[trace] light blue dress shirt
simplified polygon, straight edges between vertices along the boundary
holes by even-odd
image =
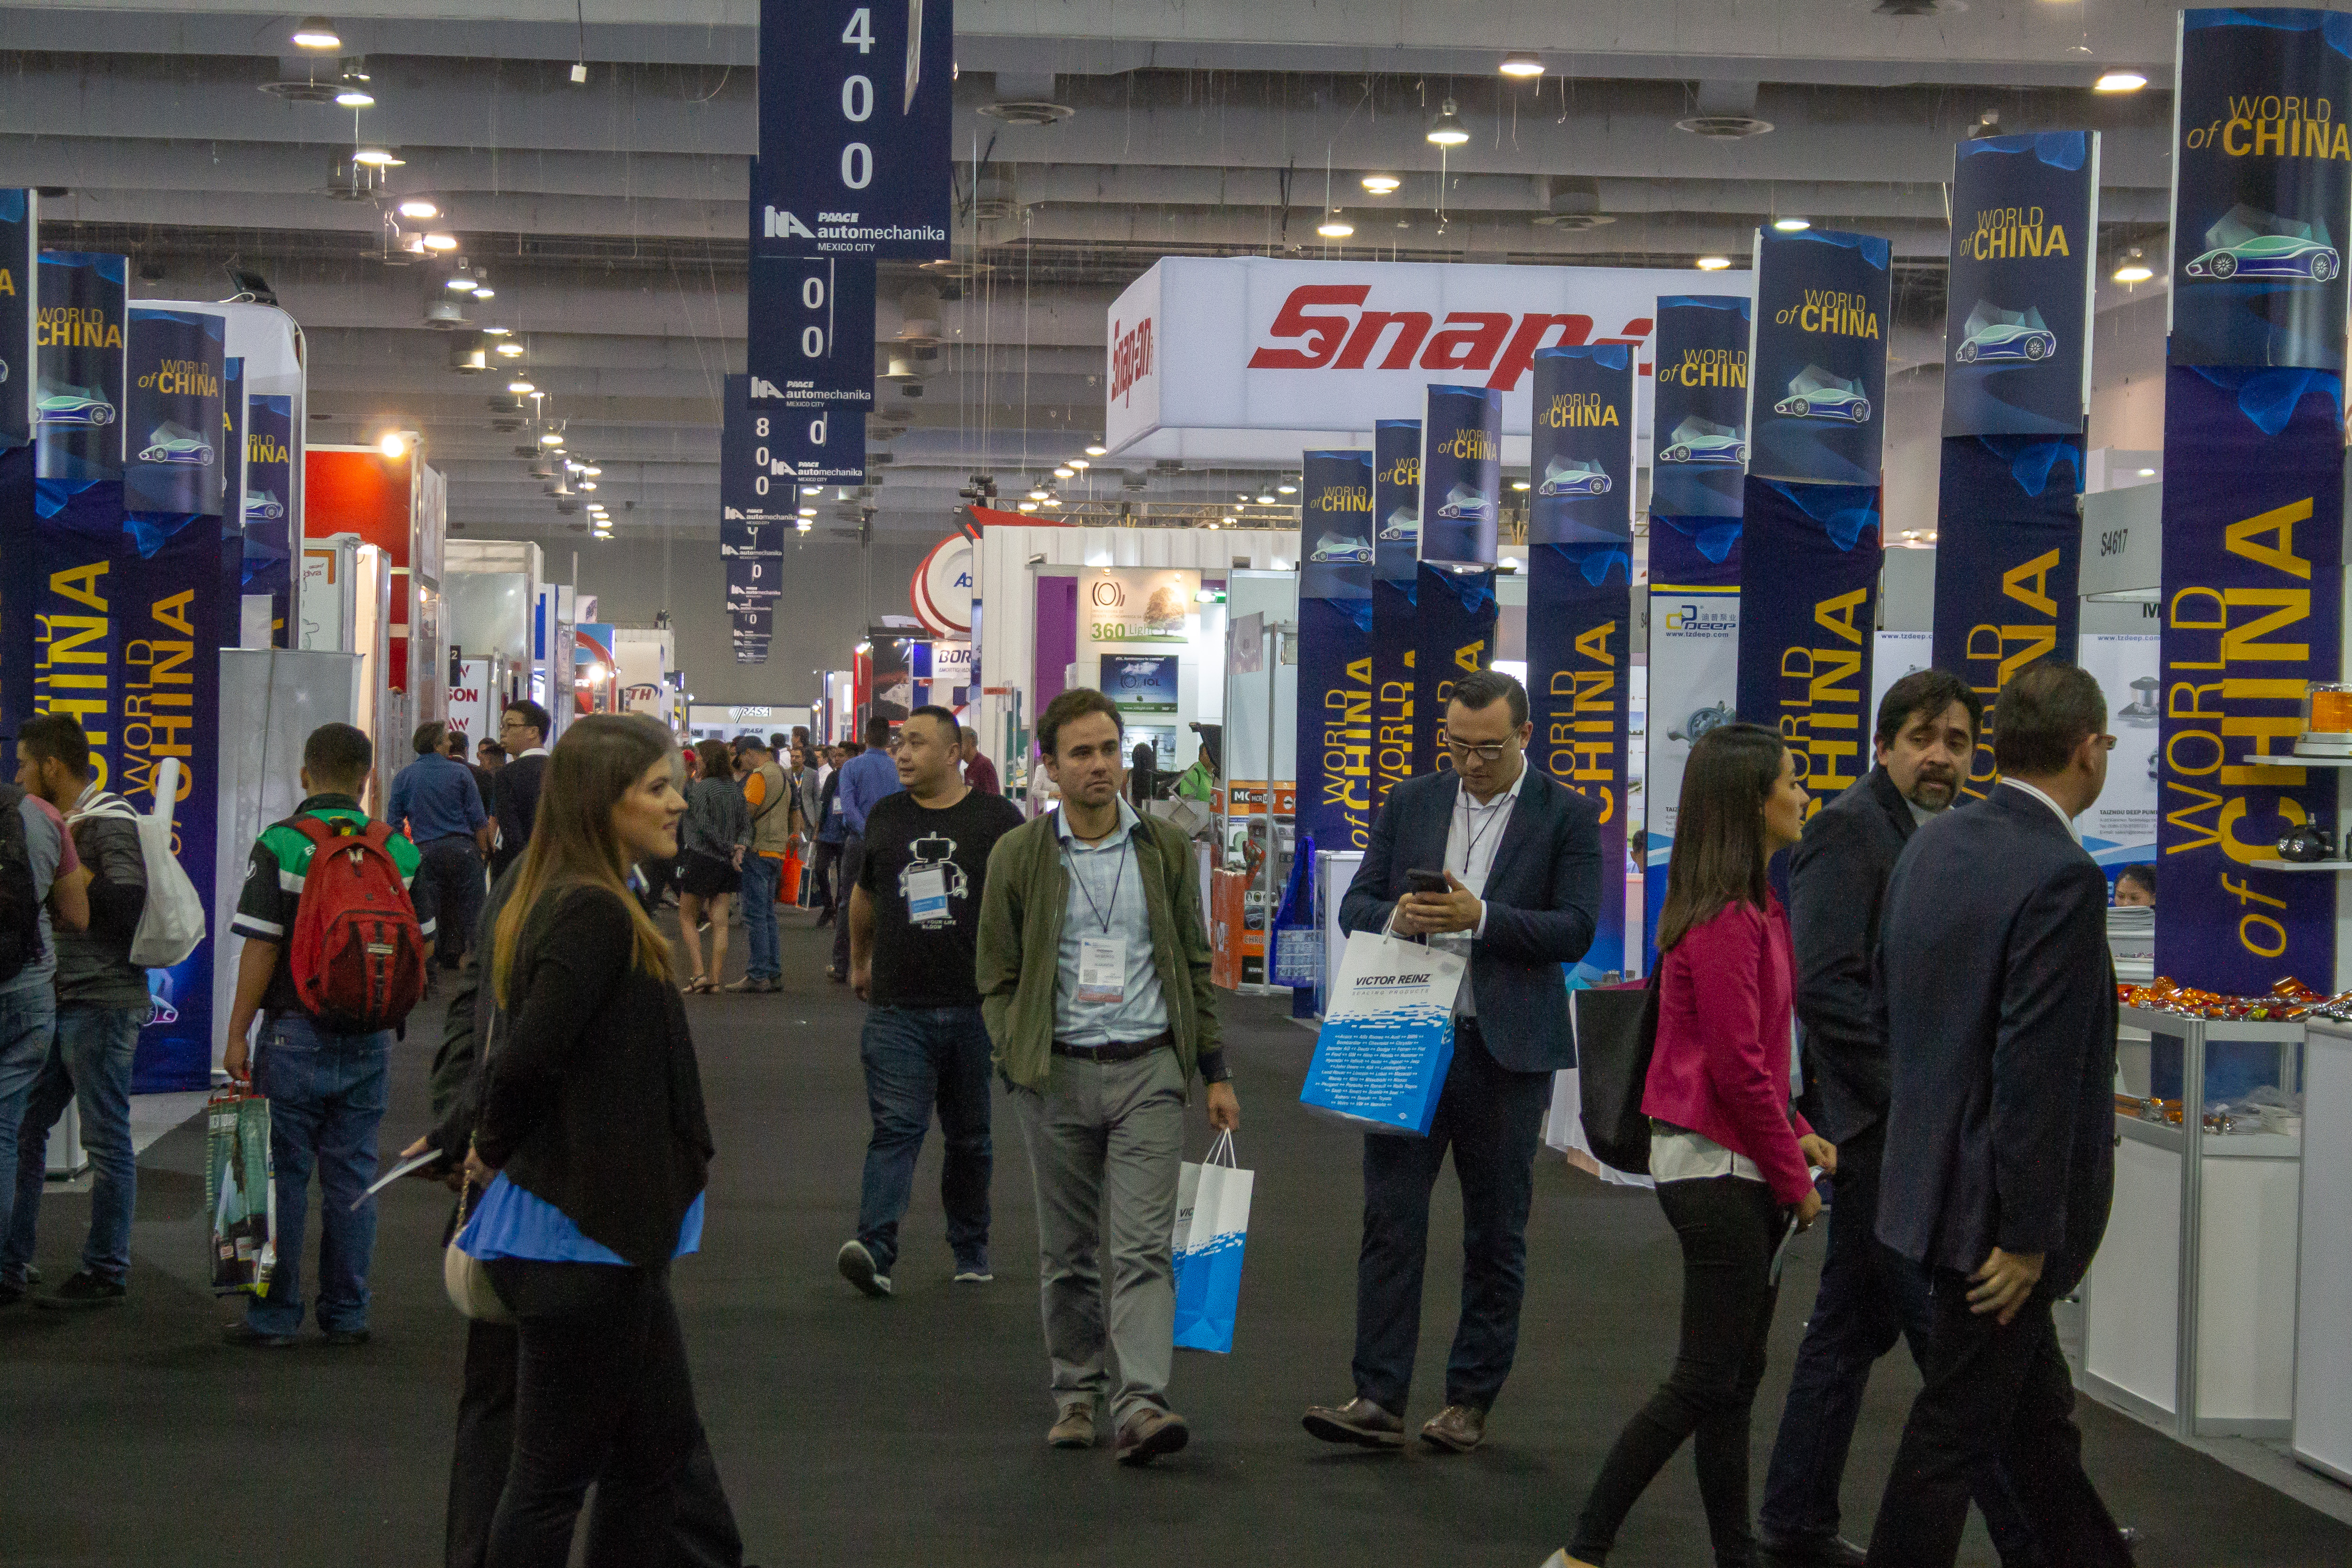
[[[887,752],[870,748],[845,763],[835,798],[849,831],[862,837],[871,808],[886,796],[902,789],[894,761]]]
[[[1059,942],[1054,1038],[1070,1045],[1095,1046],[1146,1040],[1169,1028],[1169,1014],[1156,968],[1142,870],[1133,842],[1139,817],[1121,798],[1118,827],[1097,844],[1089,846],[1071,836],[1064,813],[1057,807],[1053,819],[1070,885]],[[1077,996],[1081,939],[1091,934],[1125,940],[1126,973],[1122,1000],[1117,1004],[1082,1001]]]

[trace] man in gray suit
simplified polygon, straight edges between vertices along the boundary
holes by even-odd
[[[2100,687],[2083,669],[2047,659],[2014,676],[2000,696],[1994,754],[2003,778],[1983,803],[1921,826],[1900,858],[1887,889],[1879,989],[1894,1069],[1877,1235],[1931,1276],[1935,1307],[1922,1390],[1911,1410],[1869,1544],[1872,1568],[1945,1568],[1956,1559],[1974,1475],[2000,1460],[2048,1561],[2073,1568],[2128,1568],[2132,1554],[2082,1467],[2071,1382],[2052,1318],[2052,1303],[2079,1283],[2104,1236],[2113,1189],[2116,993],[2105,933],[2105,881],[2073,823],[2101,794],[2113,742]]]

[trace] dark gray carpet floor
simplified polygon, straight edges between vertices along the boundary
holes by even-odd
[[[1561,1542],[1608,1443],[1668,1364],[1679,1297],[1677,1248],[1651,1198],[1602,1188],[1552,1158],[1541,1164],[1517,1369],[1476,1456],[1360,1455],[1314,1444],[1297,1425],[1305,1404],[1347,1397],[1360,1184],[1358,1138],[1297,1108],[1311,1037],[1264,1000],[1227,1004],[1244,1115],[1238,1151],[1258,1174],[1236,1354],[1181,1354],[1172,1394],[1195,1428],[1190,1451],[1144,1473],[1042,1445],[1051,1416],[1034,1287],[1034,1236],[1029,1173],[1009,1121],[1000,1121],[995,1284],[951,1286],[936,1191],[937,1146],[927,1152],[892,1302],[856,1298],[833,1271],[834,1250],[853,1230],[866,1117],[857,1058],[858,1005],[822,975],[821,936],[787,931],[785,995],[690,999],[718,1145],[704,1252],[679,1266],[677,1288],[709,1436],[755,1560],[774,1563],[1472,1563],[1531,1568]],[[438,1187],[400,1183],[382,1202],[372,1345],[262,1354],[223,1347],[216,1331],[235,1311],[202,1288],[200,1131],[191,1122],[143,1157],[132,1299],[89,1315],[0,1312],[0,1563],[411,1568],[436,1561],[463,1329],[440,1295],[437,1246],[449,1199]],[[2084,1405],[2088,1462],[2118,1516],[2145,1531],[2144,1564],[2267,1568],[2352,1562],[2352,1531],[2123,1417]],[[1688,1458],[1678,1459],[1628,1523],[1612,1568],[1709,1561]],[[1916,1376],[1898,1355],[1875,1377],[1845,1489],[1851,1533],[1864,1534]],[[1448,1178],[1440,1190],[1414,1421],[1436,1405],[1454,1305],[1459,1208]],[[1756,1433],[1758,1485],[1812,1282],[1818,1243],[1790,1268]],[[387,1152],[419,1131],[438,1006],[429,1002],[397,1056]],[[40,1259],[53,1281],[70,1272],[89,1200],[63,1194],[47,1205]],[[1994,1562],[1975,1524],[1965,1562]]]

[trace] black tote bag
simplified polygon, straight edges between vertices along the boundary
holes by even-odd
[[[1643,1098],[1658,1028],[1660,964],[1644,985],[1580,989],[1571,993],[1571,1016],[1578,1062],[1581,1121],[1592,1154],[1603,1163],[1631,1174],[1648,1173],[1651,1124],[1643,1109]]]

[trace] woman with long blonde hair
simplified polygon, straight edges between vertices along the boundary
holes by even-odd
[[[710,1142],[696,1062],[667,943],[626,885],[631,864],[672,854],[684,804],[676,787],[673,747],[657,726],[632,716],[592,715],[575,720],[550,756],[534,832],[489,938],[488,978],[509,1031],[486,1045],[487,1076],[467,1172],[483,1193],[457,1244],[483,1263],[519,1329],[513,1459],[491,1529],[487,1561],[494,1568],[562,1568],[583,1496],[593,1483],[600,1498],[588,1557],[601,1566],[661,1560],[675,1494],[698,1432],[689,1371],[667,1280],[672,1258],[698,1248]]]

